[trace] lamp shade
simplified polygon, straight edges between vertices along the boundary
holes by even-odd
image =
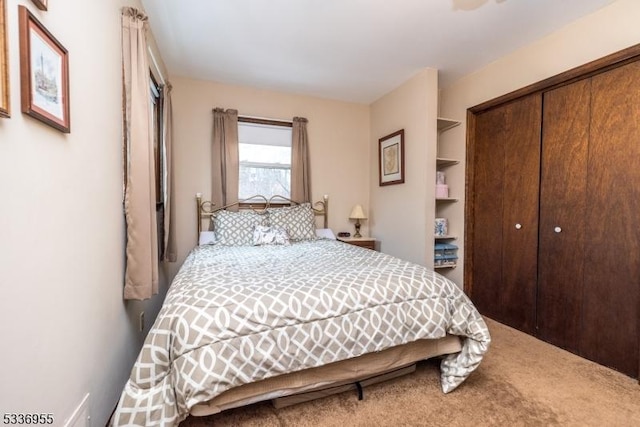
[[[349,218],[352,219],[367,219],[366,215],[364,213],[363,209],[361,205],[358,205],[354,206],[350,214]]]

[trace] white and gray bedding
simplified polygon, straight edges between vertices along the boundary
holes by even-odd
[[[463,338],[462,352],[445,356],[441,363],[441,382],[444,393],[453,390],[478,366],[490,343],[490,335],[482,318],[470,301],[455,284],[429,269],[385,254],[326,239],[293,242],[289,245],[245,246],[208,245],[195,248],[188,257],[169,289],[165,302],[147,338],[123,392],[112,421],[112,425],[176,425],[187,416],[192,406],[208,401],[228,389],[286,373],[315,367],[426,338],[440,338],[449,333]]]

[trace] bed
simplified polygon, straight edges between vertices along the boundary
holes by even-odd
[[[365,385],[411,372],[419,360],[440,356],[442,390],[447,393],[459,386],[480,363],[489,346],[490,337],[486,324],[471,302],[455,284],[430,269],[372,250],[346,244],[331,238],[331,232],[327,230],[328,197],[313,205],[292,203],[276,207],[273,199],[237,212],[227,210],[238,205],[215,209],[198,195],[196,200],[199,244],[191,251],[172,283],[159,314],[146,339],[111,420],[111,425],[176,425],[189,415],[206,415],[264,400],[271,400],[279,407],[354,388],[361,398]],[[214,230],[202,231],[203,220],[210,220]],[[316,216],[322,216],[324,228],[316,228]]]

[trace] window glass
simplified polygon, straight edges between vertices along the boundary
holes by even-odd
[[[162,92],[160,87],[157,83],[152,74],[150,77],[150,99],[151,103],[150,116],[150,126],[153,143],[154,157],[155,183],[156,204],[160,204],[164,201],[163,193],[164,189],[162,184],[164,172],[163,163],[164,156],[162,143]]]
[[[239,149],[239,200],[245,200],[255,195],[262,195],[268,198],[278,195],[290,198],[291,176],[291,147],[292,131],[291,127],[255,123],[239,122],[238,127]]]

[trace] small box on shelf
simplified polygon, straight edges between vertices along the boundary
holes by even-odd
[[[438,268],[438,267],[442,268],[446,267],[450,268],[456,266],[458,257],[457,254],[458,247],[456,245],[449,243],[439,242],[435,244],[434,259],[434,267]]]
[[[434,225],[434,235],[437,237],[447,236],[448,234],[448,222],[447,218],[435,218]]]

